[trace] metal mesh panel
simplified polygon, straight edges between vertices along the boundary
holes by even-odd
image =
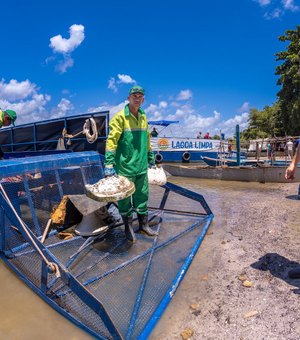
[[[161,301],[168,292],[170,288],[170,285],[180,270],[186,259],[190,253],[192,247],[198,238],[202,228],[198,226],[192,229],[179,238],[175,239],[166,245],[157,249],[154,254],[149,267],[150,268],[138,313],[136,318],[136,322],[134,326],[134,330],[132,334],[132,339],[136,339],[141,332]]]
[[[105,325],[97,313],[96,313],[83,302],[77,295],[70,291],[68,294],[60,298],[55,300],[57,304],[63,308],[63,309],[69,313],[77,320],[88,326],[90,328],[100,336],[100,334],[103,338],[110,339],[114,339],[110,333]]]
[[[183,212],[185,211],[191,213],[202,214],[206,214],[205,210],[199,201],[187,197],[183,197],[179,198],[178,194],[171,191],[168,196],[168,198],[164,207],[165,209],[169,209],[175,211],[179,211]],[[156,208],[159,208],[159,204],[160,202],[159,198],[164,194],[165,188],[151,185],[150,188],[149,206]]]
[[[114,272],[98,281],[91,284],[87,287],[109,310],[112,318],[121,334],[125,337],[134,307],[136,299],[143,277],[144,271],[149,255],[139,259],[139,260],[124,267],[119,270]]]
[[[33,284],[40,289],[41,287],[41,281],[42,261],[40,255],[35,251],[33,247],[28,245],[24,250],[15,254],[14,253],[15,257],[9,259],[10,263],[14,266]],[[49,274],[49,278],[50,280],[55,277],[53,274]]]

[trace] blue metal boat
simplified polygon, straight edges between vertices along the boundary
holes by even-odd
[[[215,158],[209,157],[201,157],[204,162],[208,165],[214,167],[222,165],[231,166],[229,167],[238,166],[256,166],[259,164],[264,164],[264,162],[262,159],[261,161],[255,160],[251,160],[243,158],[241,159],[239,164],[236,158],[219,157]]]
[[[105,148],[105,143],[108,133],[109,112],[105,111],[64,117],[10,127],[0,129],[0,144],[4,158],[21,157],[36,155],[42,155],[60,153],[88,151],[97,151],[101,154],[104,154]]]

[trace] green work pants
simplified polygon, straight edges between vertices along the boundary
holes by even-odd
[[[149,195],[148,180],[148,175],[147,173],[135,176],[125,176],[135,184],[135,191],[131,197],[128,197],[122,200],[118,201],[118,205],[120,214],[124,216],[132,216],[133,212],[135,211],[140,214],[145,214],[148,212],[147,205]]]

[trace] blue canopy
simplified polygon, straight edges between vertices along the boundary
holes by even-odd
[[[171,124],[175,123],[179,123],[179,121],[171,121],[163,120],[160,120],[156,121],[148,121],[148,124],[151,125],[155,125],[164,126],[166,127],[170,125]]]

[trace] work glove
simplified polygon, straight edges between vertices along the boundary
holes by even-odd
[[[116,175],[116,171],[115,171],[114,167],[109,166],[105,166],[104,171],[104,176],[107,177],[115,176]]]

